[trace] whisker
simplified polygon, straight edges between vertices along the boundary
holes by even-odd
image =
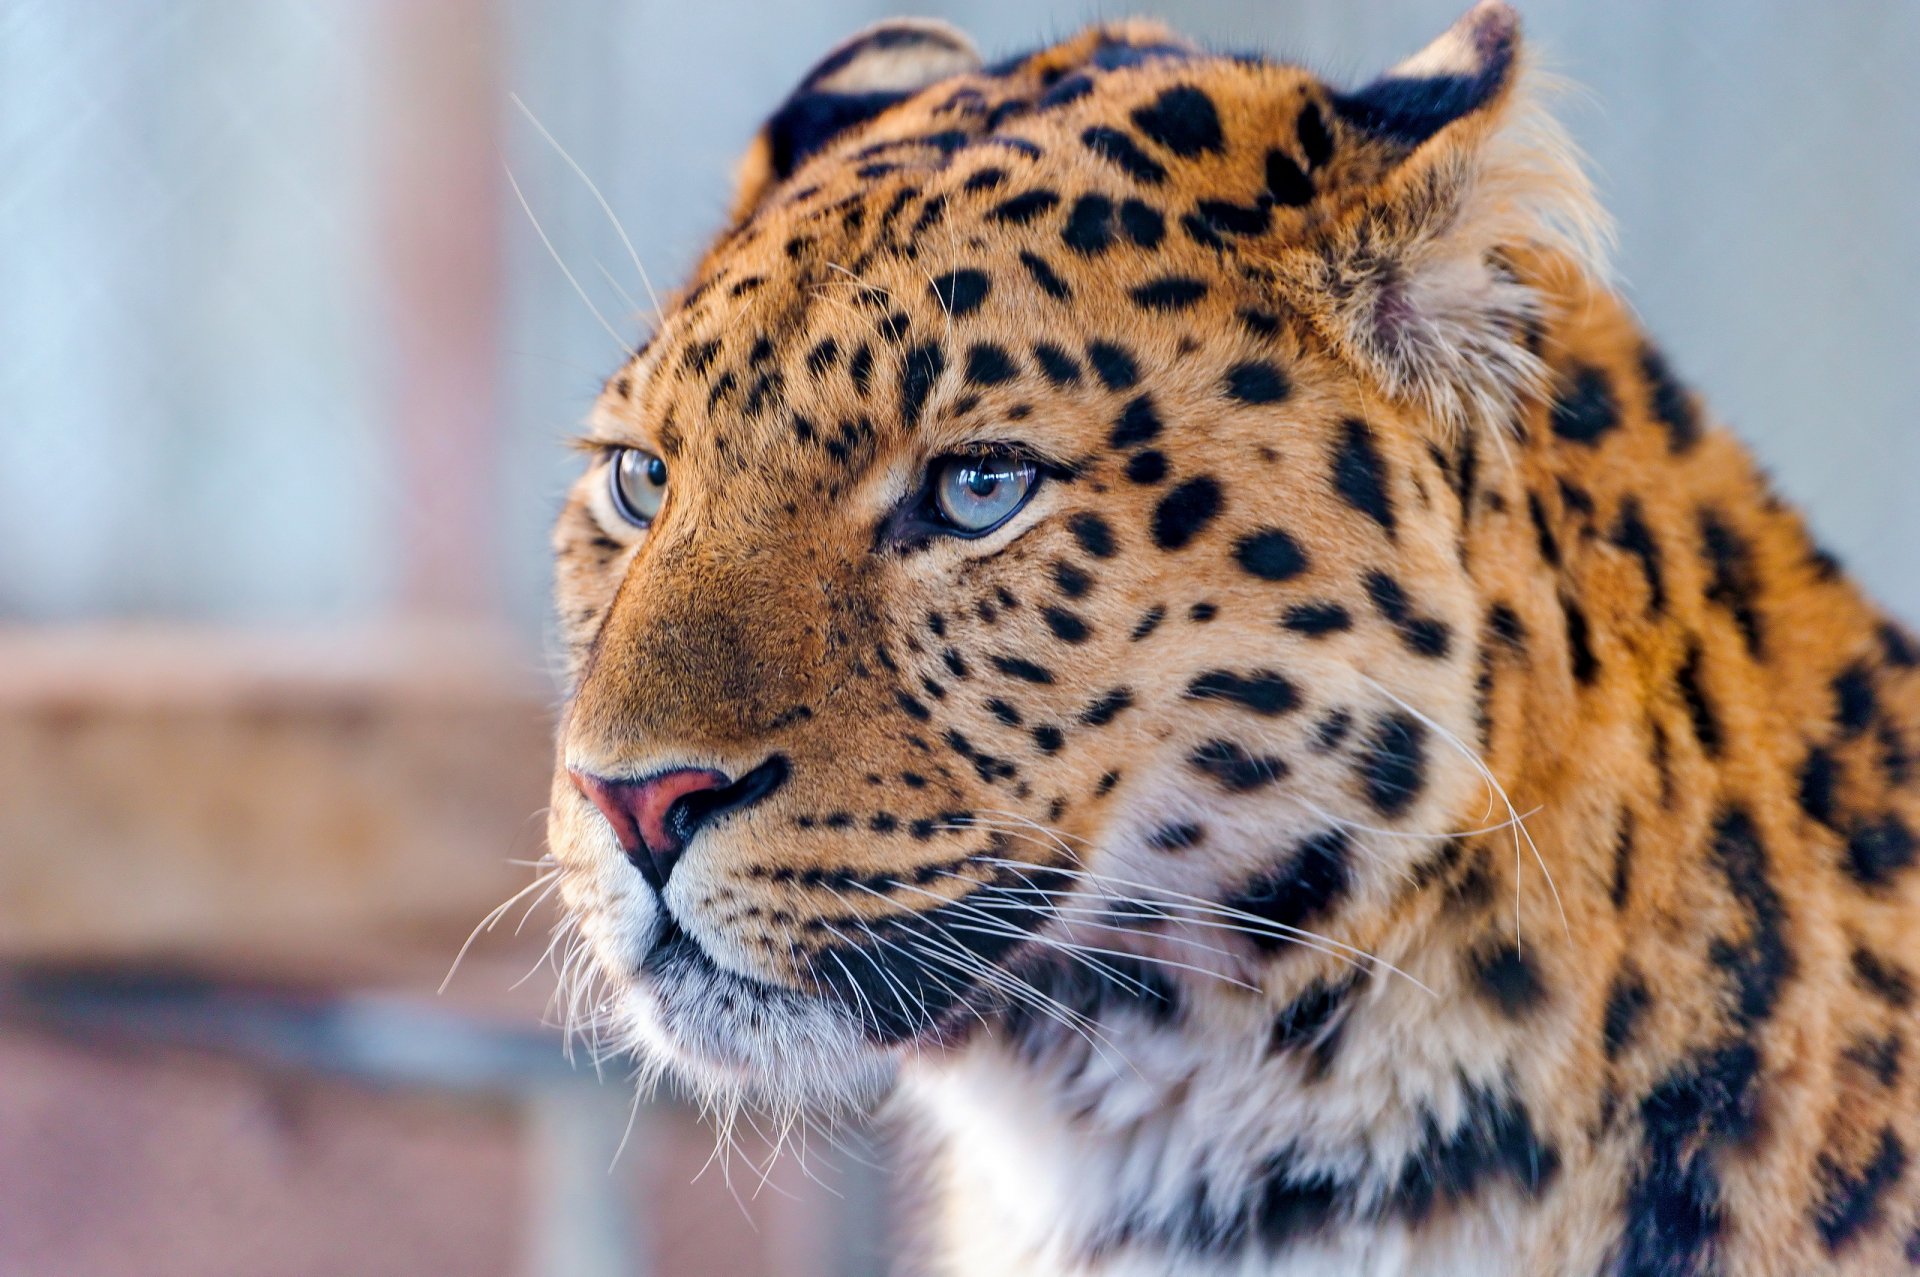
[[[1153,885],[1055,866],[1048,868],[1048,872],[1081,877],[1097,886],[1107,883],[1164,896],[1171,905],[1214,916],[1234,919],[1248,925],[1239,929],[1246,932],[1297,938],[1313,946],[1326,945],[1400,976],[1432,996],[1438,996],[1423,982],[1378,956],[1323,935],[1267,919],[1205,898]],[[1021,862],[982,857],[980,862],[998,864],[1017,869],[1033,868]],[[1150,900],[1137,902],[1158,907],[1162,901]]]
[[[1515,934],[1516,952],[1520,947],[1520,871],[1522,838],[1541,870],[1559,914],[1566,940],[1572,942],[1571,929],[1557,885],[1538,847],[1502,784],[1486,762],[1452,732],[1372,678],[1360,673],[1361,678],[1405,711],[1420,721],[1469,761],[1506,808],[1513,821],[1515,860]]]
[[[503,165],[509,184],[522,208],[550,256],[579,297],[603,328],[622,350],[623,359],[631,359],[635,349],[609,322],[594,303],[563,259],[542,226],[509,167]]]
[[[475,926],[462,944],[436,991],[443,994],[467,953],[479,935],[484,931],[490,931],[502,916],[516,903],[530,893],[557,882],[562,870],[557,866],[537,876],[529,883],[486,914]]]
[[[637,251],[619,219],[599,188],[565,148],[554,138],[517,93],[510,93],[510,99],[533,126],[587,187],[612,225],[626,250],[649,295],[656,317],[662,313],[660,301]]]

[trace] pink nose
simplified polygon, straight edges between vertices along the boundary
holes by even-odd
[[[678,768],[636,781],[612,781],[570,768],[568,773],[576,789],[596,806],[610,825],[624,852],[657,891],[663,888],[688,839],[712,808],[681,802],[686,798],[724,788],[730,783],[724,773],[709,769]]]

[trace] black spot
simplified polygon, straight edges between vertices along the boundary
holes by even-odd
[[[1235,544],[1234,555],[1240,567],[1250,574],[1267,581],[1285,581],[1305,571],[1309,564],[1308,555],[1292,535],[1278,528],[1264,528],[1241,537]]]
[[[1155,249],[1164,237],[1165,231],[1164,218],[1157,210],[1137,199],[1128,198],[1119,207],[1119,217],[1121,228],[1136,245],[1149,250]]]
[[[1031,735],[1036,745],[1042,752],[1050,754],[1058,751],[1064,743],[1064,735],[1058,727],[1044,724],[1032,728]]]
[[[1623,808],[1619,815],[1615,832],[1612,880],[1609,895],[1615,909],[1623,909],[1627,904],[1631,883],[1631,871],[1635,842],[1636,827],[1633,812]]]
[[[1147,843],[1151,848],[1161,851],[1177,851],[1187,849],[1197,844],[1204,835],[1203,827],[1192,822],[1160,827],[1148,836]]]
[[[1613,544],[1638,558],[1649,589],[1649,608],[1655,615],[1665,611],[1666,597],[1661,551],[1645,519],[1639,499],[1630,495],[1622,500],[1610,537]]]
[[[1378,720],[1363,749],[1358,764],[1366,796],[1376,810],[1390,816],[1400,814],[1417,800],[1425,786],[1425,749],[1427,728],[1418,720],[1403,710],[1394,710]]]
[[[1571,674],[1581,685],[1592,685],[1598,678],[1599,664],[1591,644],[1589,625],[1584,611],[1572,600],[1562,599]]]
[[[1211,98],[1197,87],[1182,85],[1166,89],[1153,102],[1136,108],[1130,117],[1143,134],[1175,155],[1189,158],[1205,152],[1224,153],[1225,146],[1219,118]]]
[[[1890,622],[1881,624],[1878,633],[1884,657],[1888,664],[1898,668],[1914,668],[1920,665],[1920,647],[1898,626]]]
[[[1152,516],[1151,534],[1155,544],[1164,550],[1175,550],[1185,547],[1218,513],[1222,504],[1222,494],[1218,483],[1210,477],[1202,476],[1178,485],[1159,501]]]
[[[1351,888],[1351,848],[1346,834],[1336,830],[1317,834],[1300,844],[1277,870],[1250,883],[1228,898],[1225,906],[1258,917],[1275,928],[1273,933],[1247,932],[1247,938],[1265,952],[1275,952],[1293,941],[1290,931],[1305,927],[1326,915],[1344,901]]]
[[[1156,605],[1149,609],[1136,624],[1130,635],[1130,639],[1137,642],[1151,635],[1164,619],[1166,614],[1165,607]]]
[[[1836,1253],[1878,1219],[1883,1197],[1897,1184],[1907,1167],[1908,1151],[1890,1127],[1882,1127],[1874,1156],[1857,1172],[1849,1170],[1828,1154],[1819,1159],[1818,1175],[1823,1187],[1823,1197],[1815,1209],[1814,1224],[1829,1252]]]
[[[1002,347],[989,343],[978,343],[969,348],[965,375],[968,381],[978,386],[989,386],[1002,384],[1015,378],[1019,372],[1009,353]]]
[[[1697,411],[1687,393],[1674,376],[1662,354],[1652,346],[1645,346],[1640,353],[1640,369],[1648,384],[1651,410],[1654,417],[1668,432],[1670,452],[1680,454],[1691,448],[1700,439],[1701,427]]]
[[[1092,79],[1084,74],[1075,74],[1061,79],[1049,88],[1037,99],[1036,107],[1043,110],[1067,104],[1091,92],[1093,85]]]
[[[1216,605],[1210,602],[1203,601],[1192,604],[1187,612],[1190,621],[1197,624],[1203,624],[1211,621],[1219,613]]]
[[[1701,666],[1704,655],[1696,642],[1689,647],[1685,661],[1675,675],[1675,685],[1689,714],[1696,738],[1704,752],[1710,757],[1717,757],[1722,745],[1721,731],[1716,713],[1701,683]]]
[[[1092,727],[1106,726],[1120,713],[1134,704],[1134,698],[1131,690],[1123,687],[1110,690],[1087,707],[1080,716],[1081,724]]]
[[[1058,300],[1071,300],[1072,290],[1053,270],[1046,260],[1029,251],[1021,250],[1019,259],[1037,286],[1048,295]]]
[[[1054,679],[1051,670],[1023,658],[999,655],[989,656],[989,662],[1003,674],[1031,683],[1044,685],[1053,683]]]
[[[838,357],[838,347],[833,338],[826,338],[815,345],[806,356],[806,366],[810,374],[819,376],[832,367]]]
[[[1910,1007],[1914,1000],[1914,986],[1912,977],[1905,969],[1864,947],[1856,947],[1852,952],[1850,960],[1855,979],[1864,988],[1873,993],[1894,1008],[1903,1010]]]
[[[947,204],[946,194],[937,194],[924,203],[911,228],[911,234],[917,237],[942,221],[944,217]]]
[[[1756,603],[1759,585],[1751,548],[1747,541],[1715,511],[1702,509],[1698,518],[1703,548],[1711,571],[1706,593],[1709,600],[1729,610],[1741,631],[1749,652],[1757,657],[1760,653],[1762,637]]]
[[[971,193],[996,189],[1005,183],[1007,172],[998,166],[988,166],[976,170],[968,176],[963,184],[963,190]]]
[[[1348,419],[1342,423],[1341,439],[1333,459],[1333,481],[1336,490],[1347,503],[1379,524],[1391,535],[1395,529],[1395,516],[1390,499],[1385,470],[1371,431],[1366,424],[1356,419]]]
[[[1007,199],[991,210],[988,215],[990,220],[1016,225],[1025,225],[1055,207],[1059,202],[1059,197],[1054,191],[1038,188]]]
[[[1614,1270],[1620,1274],[1706,1277],[1721,1270],[1715,1258],[1724,1217],[1714,1150],[1744,1141],[1755,1119],[1755,1083],[1760,1059],[1753,1043],[1742,1040],[1699,1054],[1666,1075],[1640,1103],[1644,1145],[1638,1172],[1625,1201],[1626,1221]]]
[[[1093,583],[1088,574],[1075,565],[1064,560],[1056,560],[1052,566],[1055,583],[1063,595],[1070,598],[1082,598],[1089,592]]]
[[[1307,1074],[1311,1081],[1325,1076],[1333,1063],[1349,999],[1362,980],[1361,974],[1353,973],[1339,980],[1315,979],[1274,1017],[1268,1037],[1268,1054],[1307,1049],[1312,1052]]]
[[[1322,718],[1315,726],[1314,746],[1319,752],[1328,753],[1338,748],[1349,734],[1353,721],[1352,714],[1347,709],[1335,709]]]
[[[979,308],[990,291],[990,278],[978,269],[962,269],[938,277],[930,283],[930,289],[937,302],[947,314],[955,317],[964,316]]]
[[[1496,602],[1490,607],[1488,615],[1488,632],[1505,647],[1517,654],[1524,653],[1526,645],[1526,630],[1524,624],[1511,606],[1504,602]]]
[[[1269,149],[1265,159],[1265,172],[1266,190],[1274,204],[1292,207],[1302,206],[1311,202],[1315,194],[1314,182],[1293,157],[1280,149]]]
[[[1159,451],[1150,449],[1141,452],[1130,458],[1124,470],[1125,475],[1131,482],[1142,485],[1152,485],[1161,481],[1167,476],[1168,464],[1165,455]]]
[[[1167,172],[1163,166],[1145,153],[1125,131],[1106,126],[1092,126],[1081,134],[1082,143],[1095,154],[1114,163],[1136,181],[1150,185],[1158,185],[1166,180]]]
[[[985,707],[1002,724],[1013,727],[1020,727],[1023,722],[1022,716],[1014,706],[999,698],[993,698],[985,702]]]
[[[1202,200],[1197,203],[1193,216],[1214,235],[1252,236],[1264,233],[1271,225],[1271,204],[1264,200],[1249,206],[1222,200]]]
[[[1044,342],[1034,344],[1033,353],[1044,375],[1056,386],[1077,385],[1081,378],[1079,366],[1068,354],[1057,346]]]
[[[1108,389],[1116,392],[1130,389],[1137,384],[1139,377],[1137,366],[1128,352],[1117,345],[1103,342],[1093,342],[1087,347],[1088,360],[1096,375]]]
[[[1175,312],[1187,310],[1196,304],[1207,294],[1206,282],[1191,277],[1167,276],[1137,286],[1131,290],[1130,295],[1135,304],[1145,309],[1160,312]]]
[[[1333,152],[1333,140],[1318,105],[1309,101],[1303,108],[1296,120],[1296,136],[1310,168],[1319,168],[1327,163]]]
[[[1255,309],[1243,309],[1237,313],[1237,318],[1243,327],[1253,336],[1268,340],[1278,334],[1280,327],[1280,322],[1277,316],[1268,311]]]
[[[1444,657],[1451,647],[1452,628],[1436,618],[1417,615],[1399,582],[1388,574],[1375,570],[1366,574],[1365,583],[1370,598],[1379,613],[1394,626],[1403,644],[1417,654],[1428,657]]]
[[[1475,955],[1473,959],[1473,976],[1481,992],[1508,1018],[1517,1018],[1536,1007],[1544,1000],[1546,991],[1534,966],[1517,947],[1503,941]]]
[[[862,343],[850,358],[848,371],[857,393],[863,397],[868,393],[870,386],[873,355],[870,345]]]
[[[1798,783],[1798,796],[1801,807],[1812,818],[1831,827],[1835,823],[1835,791],[1839,776],[1838,762],[1825,749],[1815,746],[1810,749],[1799,770]]]
[[[1264,716],[1272,716],[1291,711],[1299,702],[1298,691],[1290,680],[1273,670],[1257,670],[1242,674],[1220,669],[1199,674],[1189,684],[1184,695],[1189,699],[1223,699]]]
[[[1280,624],[1292,631],[1314,637],[1350,630],[1352,622],[1351,615],[1345,608],[1333,603],[1311,602],[1292,606],[1284,613]]]
[[[1727,807],[1716,817],[1712,853],[1733,894],[1748,913],[1749,933],[1742,945],[1717,940],[1710,951],[1715,963],[1728,972],[1736,998],[1736,1009],[1741,1025],[1752,1026],[1770,1014],[1786,981],[1791,977],[1796,965],[1785,936],[1786,909],[1768,877],[1767,854],[1751,816],[1741,807]]]
[[[902,691],[896,693],[896,700],[900,707],[913,718],[922,721],[928,721],[931,717],[930,712],[923,703],[909,693]]]
[[[1067,642],[1076,643],[1084,642],[1088,636],[1090,631],[1085,621],[1074,613],[1052,606],[1043,609],[1043,617],[1046,623],[1055,636]]]
[[[1605,1009],[1603,1027],[1603,1048],[1608,1061],[1617,1060],[1632,1044],[1643,1017],[1651,1005],[1651,993],[1637,970],[1627,966],[1619,972],[1612,983]]]
[[[1131,448],[1154,440],[1161,433],[1162,425],[1149,396],[1143,394],[1132,399],[1123,409],[1110,434],[1109,445],[1116,449]]]
[[[1862,824],[1852,831],[1847,840],[1845,866],[1850,876],[1863,887],[1884,887],[1914,862],[1916,853],[1915,838],[1910,828],[1897,816],[1889,813],[1874,821]]]
[[[909,427],[917,425],[933,385],[944,370],[945,358],[941,347],[934,343],[926,343],[908,352],[903,362],[901,377],[901,393],[903,417]]]
[[[1103,195],[1089,194],[1081,197],[1073,205],[1062,233],[1063,240],[1067,247],[1076,252],[1088,256],[1097,255],[1110,247],[1114,239],[1114,209],[1111,201]]]
[[[1541,557],[1550,566],[1559,567],[1561,560],[1559,546],[1545,512],[1543,504],[1537,493],[1529,491],[1527,500],[1530,518],[1534,528]]]
[[[1581,364],[1574,367],[1571,383],[1553,403],[1550,416],[1551,426],[1555,434],[1565,439],[1591,447],[1596,446],[1602,437],[1619,426],[1618,407],[1610,381],[1604,372],[1589,365]]]
[[[1289,771],[1284,761],[1276,757],[1251,755],[1237,743],[1221,740],[1211,740],[1197,747],[1189,756],[1190,765],[1214,780],[1230,792],[1241,793],[1260,788],[1284,777]]]
[[[1904,1045],[1902,1038],[1896,1033],[1891,1032],[1883,1036],[1857,1035],[1842,1052],[1844,1058],[1863,1069],[1884,1087],[1893,1087],[1900,1078]]]
[[[1250,404],[1267,404],[1281,402],[1287,398],[1291,389],[1288,379],[1275,364],[1264,361],[1250,361],[1238,364],[1229,369],[1225,381],[1226,392],[1232,398]]]
[[[1181,227],[1195,243],[1204,247],[1224,252],[1227,247],[1226,241],[1211,229],[1209,225],[1196,214],[1189,213],[1181,217]]]
[[[1857,736],[1870,725],[1877,708],[1875,692],[1870,672],[1862,665],[1852,665],[1834,678],[1832,685],[1836,703],[1836,721],[1843,737]]]
[[[1068,520],[1068,529],[1083,551],[1096,558],[1105,559],[1112,557],[1115,552],[1115,543],[1110,527],[1099,515],[1091,513],[1078,513]]]

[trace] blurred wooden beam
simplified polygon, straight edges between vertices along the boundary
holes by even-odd
[[[144,629],[0,630],[0,959],[79,961],[142,959],[365,978],[396,953],[425,954],[440,970],[485,911],[531,879],[531,870],[508,862],[539,857],[550,760],[550,696],[530,657],[476,629],[414,627],[296,636]]]

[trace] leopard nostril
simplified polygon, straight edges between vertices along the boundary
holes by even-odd
[[[610,780],[570,767],[571,783],[604,815],[625,853],[657,892],[663,890],[686,845],[702,825],[720,815],[746,807],[767,797],[785,781],[788,769],[786,758],[776,754],[735,781],[715,769],[675,768],[634,781]]]

